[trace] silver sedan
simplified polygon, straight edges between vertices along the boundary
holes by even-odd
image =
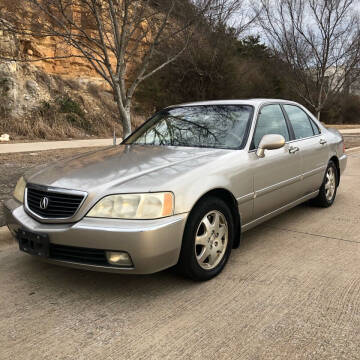
[[[304,106],[285,100],[254,99],[247,100],[216,101],[186,104],[169,107],[157,113],[119,145],[96,151],[31,171],[19,179],[13,198],[6,203],[7,225],[17,239],[21,250],[53,263],[92,270],[139,274],[153,273],[174,266],[183,274],[197,280],[207,280],[219,274],[224,267],[233,248],[239,247],[241,233],[307,200],[324,208],[333,204],[338,186],[347,161],[342,137],[336,130],[326,129]]]

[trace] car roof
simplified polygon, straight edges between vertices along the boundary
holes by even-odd
[[[176,105],[169,106],[168,108],[178,107],[191,106],[217,105],[249,105],[258,106],[264,103],[292,103],[296,104],[295,102],[283,99],[258,98],[253,98],[251,99],[245,99],[223,100],[218,100],[208,101],[194,102],[184,103]]]

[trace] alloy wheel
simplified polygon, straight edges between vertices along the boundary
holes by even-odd
[[[336,179],[335,172],[333,167],[329,167],[326,174],[325,185],[325,195],[327,200],[330,201],[331,201],[334,195],[336,188]]]
[[[220,211],[214,210],[206,214],[201,221],[197,229],[195,237],[195,253],[197,261],[200,267],[206,270],[214,269],[221,261],[225,255],[228,243],[228,238],[229,234],[227,221],[224,215]]]

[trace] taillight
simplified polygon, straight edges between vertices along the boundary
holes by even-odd
[[[347,152],[346,151],[346,147],[344,141],[343,143],[343,153]]]

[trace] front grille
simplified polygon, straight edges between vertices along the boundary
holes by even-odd
[[[27,207],[34,213],[39,216],[44,218],[55,219],[69,218],[73,216],[76,212],[84,199],[84,195],[53,191],[45,188],[43,189],[35,187],[28,186],[26,198],[27,202]],[[45,209],[41,208],[41,202],[43,198],[48,198],[48,203]]]
[[[105,251],[103,250],[75,247],[54,244],[50,244],[49,257],[56,260],[69,261],[79,263],[92,265],[96,265],[109,266],[106,257]]]

